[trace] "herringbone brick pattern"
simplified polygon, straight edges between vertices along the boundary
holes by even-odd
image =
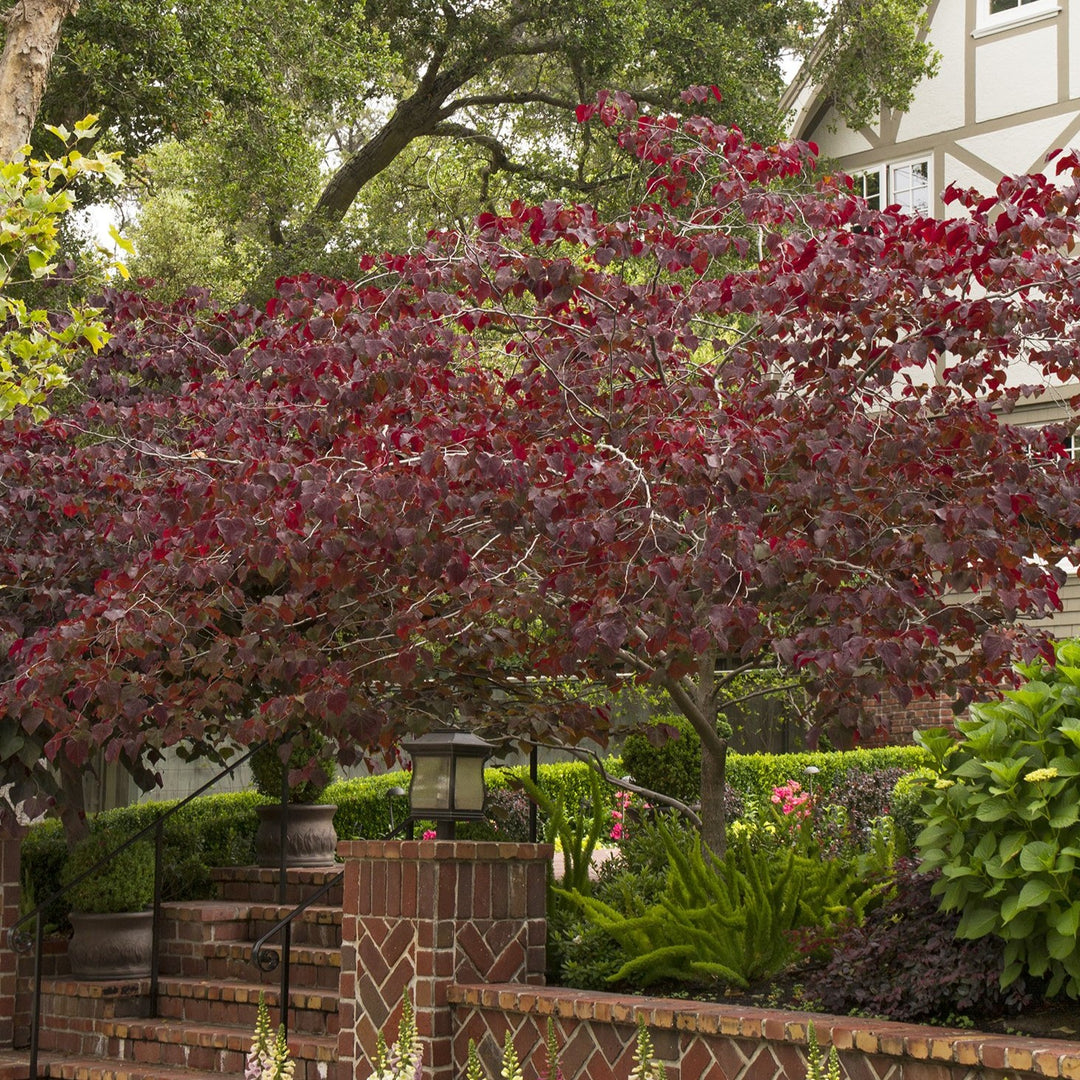
[[[631,1071],[639,1016],[649,1025],[657,1059],[664,1064],[669,1080],[800,1080],[806,1075],[806,1035],[811,1019],[823,1047],[837,1046],[843,1077],[852,1080],[1080,1080],[1080,1044],[1056,1040],[985,1034],[847,1017],[835,1017],[650,998],[630,998],[575,990],[487,984],[451,987],[449,998],[455,1013],[453,1056],[455,1075],[463,1075],[470,1041],[474,1041],[490,1075],[497,1076],[503,1041],[510,1031],[517,1054],[535,1070],[545,1065],[544,1041],[549,1017],[553,1018],[560,1046],[562,1071],[567,1080],[626,1080]]]
[[[550,846],[460,842],[345,842],[338,847],[346,862],[342,940],[342,1006],[339,1054],[343,1076],[367,1076],[372,1066],[378,1032],[396,1032],[403,992],[411,987],[419,1030],[432,1080],[448,1080],[452,1075],[452,1019],[448,1005],[448,989],[455,982],[506,978],[525,984],[541,982],[544,972],[546,863],[551,851]]]

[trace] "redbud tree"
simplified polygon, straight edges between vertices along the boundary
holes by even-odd
[[[1011,659],[1047,648],[1028,624],[1057,610],[1080,516],[1080,488],[1064,446],[1072,421],[1039,429],[1009,422],[1018,400],[1077,378],[1080,272],[1074,264],[1080,160],[1060,156],[1055,177],[1006,178],[990,196],[950,189],[948,221],[868,209],[842,177],[814,177],[812,145],[757,146],[707,120],[641,116],[631,100],[614,94],[578,110],[583,122],[608,124],[649,175],[650,201],[614,222],[579,204],[512,205],[505,216],[483,215],[469,234],[435,235],[419,253],[363,259],[359,281],[284,280],[267,308],[220,311],[198,296],[166,309],[132,293],[108,297],[109,342],[40,425],[18,416],[0,430],[3,668],[0,755],[20,794],[46,782],[38,758],[78,770],[94,755],[152,768],[163,748],[243,745],[311,725],[338,740],[342,761],[392,748],[399,736],[464,715],[481,730],[523,740],[604,736],[606,716],[581,698],[581,686],[643,684],[666,691],[702,738],[705,837],[722,847],[723,705],[727,683],[750,669],[775,670],[810,689],[818,723],[863,724],[867,703],[934,693],[968,701],[1006,676]]]

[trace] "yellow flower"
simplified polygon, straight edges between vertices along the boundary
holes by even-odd
[[[942,790],[954,786],[955,782],[954,780],[941,778],[935,781],[934,788]]]
[[[1050,780],[1059,776],[1058,771],[1054,766],[1035,770],[1029,773],[1024,776],[1025,781],[1034,783],[1046,780]]]

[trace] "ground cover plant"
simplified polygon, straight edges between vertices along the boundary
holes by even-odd
[[[869,912],[861,925],[848,927],[831,941],[827,960],[800,979],[801,987],[794,1000],[800,1007],[843,1015],[855,1013],[911,1022],[960,1022],[967,1016],[993,1017],[1012,1015],[1041,998],[1045,988],[1043,980],[1019,978],[1004,989],[1000,980],[1005,969],[1004,942],[987,935],[975,941],[957,936],[960,915],[942,911],[933,888],[941,875],[917,873],[915,861],[908,859],[897,864],[882,903]]]

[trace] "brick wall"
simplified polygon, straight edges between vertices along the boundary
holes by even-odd
[[[881,736],[865,740],[861,745],[911,745],[914,729],[925,729],[938,726],[952,726],[955,719],[951,699],[940,697],[917,698],[904,707],[894,702],[880,707],[876,714],[881,726]]]
[[[805,1076],[807,1028],[812,1019],[820,1045],[838,1047],[842,1075],[849,1080],[1076,1080],[1080,1077],[1080,1043],[979,1033],[848,1017],[835,1017],[687,1001],[626,997],[575,990],[488,984],[452,986],[448,995],[454,1011],[453,1053],[457,1076],[464,1075],[469,1040],[475,1041],[489,1076],[498,1076],[502,1045],[509,1030],[527,1078],[538,1075],[545,1066],[544,1044],[548,1018],[553,1017],[561,1050],[560,1062],[565,1080],[628,1080],[632,1068],[638,1016],[649,1025],[656,1057],[664,1064],[668,1080],[796,1080]]]
[[[339,843],[338,852],[345,860],[340,996],[341,1006],[339,1045],[340,1077],[369,1077],[380,1031],[392,1039],[398,1023],[403,992],[410,988],[429,1080],[450,1080],[462,1074],[454,1069],[449,991],[452,984],[485,981],[542,984],[545,966],[545,917],[547,864],[553,849],[548,845],[431,841],[357,841]]]
[[[16,956],[12,951],[7,940],[6,930],[18,919],[20,894],[19,881],[19,870],[20,838],[0,830],[0,1051],[13,1046],[16,984]]]

